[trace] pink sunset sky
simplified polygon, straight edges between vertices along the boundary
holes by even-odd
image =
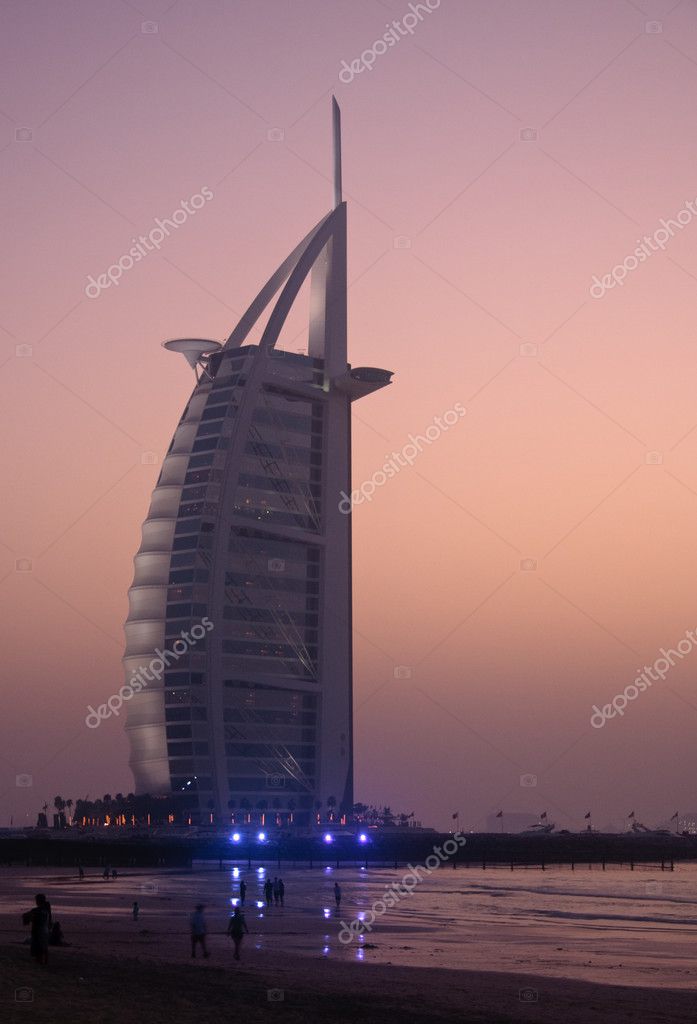
[[[425,823],[444,827],[459,809],[461,825],[478,829],[501,807],[577,828],[590,808],[596,825],[620,821],[631,809],[649,825],[680,811],[696,811],[697,647],[602,728],[590,726],[591,709],[608,703],[697,624],[697,222],[687,205],[697,199],[697,4],[690,0],[443,0],[388,49],[376,44],[392,23],[413,24],[407,0],[8,0],[1,9],[0,130],[3,235],[0,319],[0,386],[4,496],[0,517],[0,594],[4,657],[0,766],[0,824],[32,822],[43,801],[132,789],[122,718],[85,728],[86,708],[118,690],[132,561],[157,473],[194,379],[184,362],[161,349],[162,339],[190,335],[224,340],[265,279],[331,204],[330,96],[335,93],[343,111],[344,191],[349,205],[349,343],[351,362],[395,370],[394,386],[360,402],[354,416],[354,487],[458,402],[468,413],[354,511],[356,798],[414,812]],[[84,288],[202,187],[213,196],[154,251],[93,299]],[[596,298],[589,288],[617,268],[623,281]],[[287,348],[301,347],[302,309],[288,325]]]

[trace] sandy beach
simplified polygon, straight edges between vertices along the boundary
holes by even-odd
[[[342,920],[358,919],[402,872],[352,869],[285,870],[286,907],[264,907],[260,888],[275,866],[249,871],[227,865],[223,872],[206,865],[191,872],[123,872],[116,881],[105,882],[94,868],[81,884],[71,869],[4,868],[0,872],[1,1001],[13,1022],[29,1014],[37,1021],[125,1021],[166,1022],[211,1021],[242,1008],[247,1021],[267,1020],[269,1013],[282,1013],[287,1021],[475,1021],[660,1022],[693,1020],[697,965],[693,962],[697,928],[697,871],[690,865],[663,879],[648,871],[603,873],[472,871],[440,872],[384,916],[362,939],[344,945],[337,940]],[[20,916],[38,890],[46,893],[71,945],[52,950],[48,969],[41,969],[31,961]],[[249,929],[240,964],[236,964],[224,929],[243,876],[249,885],[245,912]],[[191,960],[188,941],[188,915],[199,900],[206,905],[211,958]],[[335,878],[345,891],[340,915],[336,914],[332,893]],[[132,900],[140,903],[139,921],[131,919]]]
[[[89,955],[74,949],[59,950],[44,973],[30,964],[23,950],[3,951],[0,990],[4,1019],[77,1024],[96,1021],[123,1024],[137,1019],[146,1024],[188,1024],[195,1021],[217,1022],[239,1012],[252,1024],[277,1014],[287,1021],[346,1022],[434,1022],[445,1021],[494,1022],[523,1021],[542,1024],[588,1024],[630,1021],[652,1024],[694,1021],[694,995],[688,992],[598,985],[536,976],[367,965],[363,967],[292,956],[279,957],[274,966],[233,965],[228,957],[223,967],[210,961],[172,965],[150,960],[146,954]],[[14,992],[27,987],[32,1002],[16,1002]]]

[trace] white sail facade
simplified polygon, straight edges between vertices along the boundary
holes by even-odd
[[[128,703],[127,729],[137,793],[190,793],[193,811],[294,814],[296,821],[308,820],[317,806],[348,810],[352,803],[351,517],[340,510],[341,495],[350,493],[350,402],[390,383],[389,371],[348,366],[346,342],[346,205],[341,199],[338,108],[335,103],[335,205],[270,278],[223,346],[189,339],[167,344],[185,354],[197,371],[197,382],[166,455],[143,528],[129,600],[124,663],[128,681],[157,658],[206,620],[205,633],[176,658],[167,658],[162,679],[149,682]],[[284,322],[308,274],[311,278],[311,308],[307,355],[282,350]],[[246,344],[248,333],[264,314],[268,318],[259,344]]]

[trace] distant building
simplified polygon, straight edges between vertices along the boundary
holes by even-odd
[[[390,371],[351,367],[346,360],[346,205],[341,198],[339,111],[334,100],[335,204],[275,271],[224,344],[189,338],[166,343],[166,347],[183,353],[197,373],[197,382],[167,452],[143,528],[129,600],[124,662],[127,685],[154,662],[166,661],[163,678],[149,682],[126,704],[130,762],[138,794],[190,793],[191,812],[202,819],[209,810],[217,815],[307,821],[317,809],[349,810],[353,803],[351,515],[341,495],[350,495],[351,402],[390,384]],[[308,354],[283,349],[279,339],[299,290],[311,274]],[[246,343],[249,333],[266,312],[267,317],[259,344]],[[195,638],[176,659],[162,655],[182,647],[182,632]]]

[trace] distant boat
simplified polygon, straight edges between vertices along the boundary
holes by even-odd
[[[671,836],[674,834],[667,828],[650,829],[639,822],[633,820],[631,827],[631,833],[637,835],[652,835]]]
[[[532,825],[521,833],[523,835],[544,835],[552,833],[555,827],[555,823],[537,822]]]

